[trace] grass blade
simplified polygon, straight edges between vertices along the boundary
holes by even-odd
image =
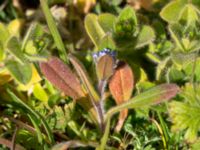
[[[43,125],[48,136],[49,140],[51,144],[54,144],[54,140],[53,135],[48,125],[45,120],[40,114],[35,111],[25,103],[21,100],[9,89],[7,91],[8,93],[11,97],[13,101],[22,106],[24,111],[25,111],[25,110],[36,118],[40,120],[41,120],[41,122]]]
[[[56,45],[61,54],[62,54],[61,57],[63,60],[67,61],[67,55],[65,47],[60,35],[56,26],[56,24],[50,11],[50,9],[49,9],[47,0],[40,0],[41,6],[47,22],[49,29],[52,35]]]

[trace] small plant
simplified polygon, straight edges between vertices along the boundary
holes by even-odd
[[[68,60],[71,62],[79,77],[77,77],[69,67],[56,57],[52,57],[46,62],[41,62],[40,67],[43,73],[48,80],[67,95],[71,97],[79,103],[85,110],[89,112],[92,120],[98,125],[101,134],[103,134],[100,145],[96,149],[105,149],[107,140],[109,134],[111,117],[116,113],[120,112],[119,120],[115,129],[119,132],[128,113],[128,108],[139,108],[159,103],[163,101],[168,100],[174,96],[175,96],[179,89],[175,84],[165,84],[155,87],[150,90],[131,98],[134,84],[134,76],[131,67],[126,62],[120,61],[116,58],[115,51],[108,49],[107,47],[112,48],[116,47],[111,36],[107,32],[107,36],[94,14],[90,14],[86,17],[85,22],[86,28],[97,49],[105,46],[103,50],[93,53],[93,59],[95,64],[97,79],[98,81],[95,89],[94,84],[89,77],[86,70],[81,62],[76,57],[71,54],[68,55]],[[148,43],[148,39],[140,40],[148,35],[142,35],[139,30],[137,34],[137,26],[135,14],[131,8],[126,8],[121,14],[117,20],[113,31],[113,35],[116,40],[119,38],[137,39],[141,46]],[[104,107],[106,101],[105,94],[107,85],[109,85],[109,89],[113,97],[117,104],[117,106],[111,108],[106,112]],[[114,16],[107,14],[111,19],[113,25],[114,22]],[[110,25],[102,20],[105,26]],[[108,32],[112,32],[112,25],[108,31]],[[148,26],[145,30],[152,30]],[[145,43],[143,45],[139,42]],[[80,81],[77,79],[80,78]]]
[[[49,150],[80,149],[113,150],[118,149],[123,150],[127,149],[142,150],[163,149],[167,150],[174,149],[187,149],[198,150],[200,145],[199,134],[200,125],[199,114],[199,83],[200,79],[199,72],[200,59],[199,54],[200,43],[199,29],[200,9],[198,0],[182,0],[166,1],[160,0],[148,2],[144,0],[137,1],[107,0],[100,1],[90,0],[78,0],[74,1],[64,0],[41,0],[28,2],[23,4],[21,0],[10,1],[0,2],[0,56],[0,149],[39,149]]]

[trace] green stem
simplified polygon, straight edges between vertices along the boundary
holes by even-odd
[[[104,150],[106,146],[107,140],[109,135],[110,129],[110,121],[111,117],[108,117],[106,123],[105,131],[103,137],[101,138],[101,142],[100,146],[97,147],[96,150]]]

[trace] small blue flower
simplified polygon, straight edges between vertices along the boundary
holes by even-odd
[[[104,48],[103,50],[93,53],[92,56],[95,62],[96,62],[100,59],[99,58],[105,55],[110,55],[115,61],[116,59],[116,55],[117,55],[116,51],[112,51],[112,50],[108,48]]]

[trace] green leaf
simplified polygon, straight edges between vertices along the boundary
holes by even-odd
[[[9,32],[4,24],[0,23],[0,35],[4,35],[2,36],[0,36],[0,43],[1,43],[3,47],[5,47],[8,39],[10,35]]]
[[[172,121],[173,125],[172,127],[172,131],[179,131],[184,130],[185,132],[185,139],[189,142],[194,142],[199,138],[198,133],[200,129],[200,117],[199,119],[200,111],[200,102],[198,97],[200,97],[200,86],[199,84],[195,84],[194,86],[190,84],[186,84],[186,86],[185,86],[180,94],[181,97],[183,97],[183,101],[174,101],[169,104],[169,111],[170,117]]]
[[[174,25],[169,26],[169,31],[171,35],[171,37],[175,43],[178,49],[175,49],[175,50],[180,52],[181,51],[183,52],[187,49],[184,47],[184,43],[183,45],[181,38],[179,34],[176,34],[176,28],[180,27],[179,28],[181,27],[179,25],[178,27],[175,23]]]
[[[106,34],[108,32],[112,33],[113,31],[114,25],[116,18],[114,15],[107,13],[103,13],[98,16],[98,21],[100,25]]]
[[[136,48],[140,48],[148,44],[154,40],[155,36],[154,30],[149,26],[145,25],[144,25],[140,31],[138,36],[137,41]]]
[[[178,70],[174,67],[170,67],[172,68],[169,68],[169,74],[168,74],[170,82],[176,82],[183,81],[185,76],[185,75],[182,71]]]
[[[124,109],[129,108],[127,109],[134,108],[140,108],[146,106],[153,105],[169,100],[177,94],[179,90],[178,86],[174,84],[161,84],[161,85],[154,87],[132,98],[128,101],[112,108],[107,112],[106,116],[107,116],[106,118],[111,116],[116,113]]]
[[[7,46],[8,52],[12,54],[16,59],[16,60],[22,64],[26,63],[27,61],[27,60],[23,53],[21,49],[21,45],[18,43],[20,43],[18,39],[15,37],[13,37],[8,41]]]
[[[193,25],[191,26],[195,25],[195,22],[198,21],[199,18],[196,10],[197,8],[191,4],[187,4],[184,8],[182,12],[181,19],[185,20],[187,23],[187,25]]]
[[[2,43],[0,43],[0,61],[2,61],[3,60],[5,55],[4,50]]]
[[[93,42],[95,46],[99,49],[99,43],[101,40],[105,35],[105,33],[101,27],[98,21],[98,17],[94,14],[88,14],[85,18],[84,22],[86,31],[87,31],[87,33]]]
[[[126,8],[122,10],[116,21],[114,25],[114,34],[116,38],[130,38],[134,36],[137,30],[137,18],[135,12],[133,8],[129,6],[126,7]]]
[[[57,27],[54,19],[53,18],[53,17],[48,6],[47,0],[40,0],[41,6],[42,9],[46,19],[49,29],[52,35],[55,42],[56,46],[60,52],[62,54],[60,54],[62,59],[66,61],[67,59],[67,55],[65,47],[61,37],[57,29]]]
[[[33,92],[34,96],[39,100],[44,102],[48,101],[48,96],[44,89],[43,88],[40,83],[38,83],[34,85]]]
[[[114,40],[113,40],[111,35],[110,34],[106,34],[103,38],[99,43],[99,49],[101,50],[105,48],[109,48],[110,49],[115,50],[116,48]]]
[[[7,63],[6,61],[6,65],[5,63],[7,69],[8,69],[11,75],[19,82],[23,84],[27,84],[31,79],[32,75],[32,69],[30,64],[21,64],[15,61],[8,61]]]
[[[170,23],[174,23],[178,21],[180,18],[183,10],[185,6],[187,1],[185,0],[175,0],[177,1],[173,1],[168,4],[161,10],[160,14],[161,18]]]
[[[181,69],[185,66],[186,66],[192,62],[194,62],[195,58],[196,58],[196,54],[194,53],[182,53],[178,52],[180,53],[171,53],[171,58],[174,64],[176,65],[177,69]]]
[[[39,120],[34,117],[34,116],[27,114],[33,125],[37,133],[38,141],[41,145],[43,141],[42,131],[41,133],[39,125]]]
[[[26,45],[30,40],[32,41],[34,39],[39,38],[43,35],[41,34],[44,34],[44,30],[40,24],[36,23],[32,23],[28,29],[25,36],[24,37],[22,44],[22,48],[20,49],[24,50],[26,46]]]
[[[187,76],[191,78],[194,74],[194,78],[196,82],[197,80],[199,83],[200,79],[200,58],[196,58],[198,59],[195,59],[189,63],[185,65],[183,65],[183,71],[184,71],[186,75],[189,75]]]
[[[33,40],[28,40],[30,41],[27,41],[25,48],[25,52],[30,55],[34,55],[37,54],[37,49],[34,44]]]
[[[122,10],[118,18],[117,17],[117,21],[127,21],[125,20],[129,19],[133,21],[132,23],[134,23],[131,25],[137,26],[137,17],[135,12],[133,8],[133,7],[128,6]]]

